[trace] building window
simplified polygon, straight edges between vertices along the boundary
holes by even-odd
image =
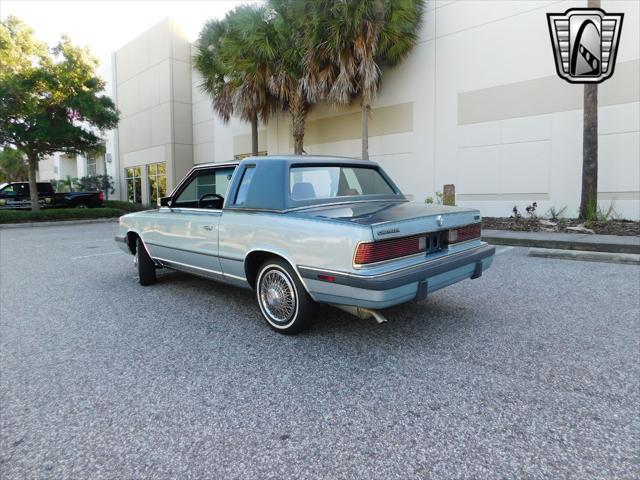
[[[252,153],[241,153],[243,154],[238,154],[234,155],[234,160],[241,160],[245,158],[253,156]],[[257,156],[265,156],[268,154],[267,151],[259,151],[257,154]]]
[[[150,202],[153,205],[157,205],[161,197],[166,197],[167,193],[166,186],[166,163],[157,163],[148,165],[149,194]]]
[[[97,175],[97,160],[96,156],[92,155],[86,157],[86,175],[89,176],[93,176]]]
[[[125,169],[125,177],[127,193],[127,198],[129,202],[136,203],[142,203],[142,192],[141,171],[141,167],[133,167]]]

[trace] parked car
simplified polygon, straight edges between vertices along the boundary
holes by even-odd
[[[91,208],[100,207],[104,199],[104,192],[78,192],[56,193],[51,183],[39,182],[37,184],[39,203],[42,208]],[[0,184],[0,209],[31,209],[31,204],[29,182],[12,182]]]
[[[128,214],[120,218],[116,242],[126,252],[135,256],[140,284],[149,285],[156,281],[156,268],[167,268],[186,272],[254,290],[261,313],[271,328],[283,333],[296,333],[309,326],[312,320],[315,302],[334,305],[362,318],[372,317],[381,322],[386,320],[379,310],[416,299],[423,299],[432,292],[467,278],[476,279],[491,265],[496,250],[480,240],[480,212],[474,209],[410,202],[381,168],[374,162],[341,158],[298,156],[249,158],[235,163],[197,165],[193,168],[158,209]]]

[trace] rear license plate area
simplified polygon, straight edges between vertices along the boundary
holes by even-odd
[[[440,232],[436,233],[428,234],[420,238],[420,249],[425,251],[425,255],[426,254],[434,253],[442,249],[442,241],[441,237]]]

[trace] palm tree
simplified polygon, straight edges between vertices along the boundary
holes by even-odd
[[[242,5],[226,15],[223,20],[211,20],[206,23],[198,38],[194,60],[195,67],[203,77],[202,89],[211,96],[215,112],[227,123],[234,113],[243,120],[251,123],[252,147],[252,155],[258,155],[258,118],[265,123],[275,108],[275,101],[269,90],[268,82],[270,70],[268,58],[251,46],[259,42],[270,43],[271,27],[266,16],[267,11],[263,6]]]
[[[308,49],[305,37],[307,14],[312,1],[300,0],[270,0],[268,4],[271,11],[270,15],[273,32],[274,45],[263,43],[254,46],[272,60],[272,70],[269,81],[270,90],[280,101],[283,107],[289,111],[292,121],[292,133],[294,141],[294,154],[300,154],[304,152],[303,146],[306,118],[310,102],[316,94],[309,90],[309,85],[305,84],[305,60],[308,56]]]
[[[583,156],[581,201],[579,211],[579,218],[585,220],[589,217],[589,212],[597,210],[598,157],[598,83],[586,83],[584,87],[583,124]],[[588,8],[600,8],[600,0],[588,0]]]
[[[362,159],[368,159],[368,121],[371,107],[381,81],[381,66],[393,66],[401,62],[416,45],[424,7],[424,0],[317,0],[312,3],[308,37],[314,45],[315,67],[308,68],[305,81],[316,90],[323,93],[330,102],[339,105],[349,104],[354,95],[360,94],[362,114]],[[333,64],[333,73],[327,70],[328,60]]]

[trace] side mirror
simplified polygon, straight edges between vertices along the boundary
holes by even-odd
[[[160,199],[160,206],[163,207],[171,207],[172,203],[172,197],[163,197],[161,198]]]

